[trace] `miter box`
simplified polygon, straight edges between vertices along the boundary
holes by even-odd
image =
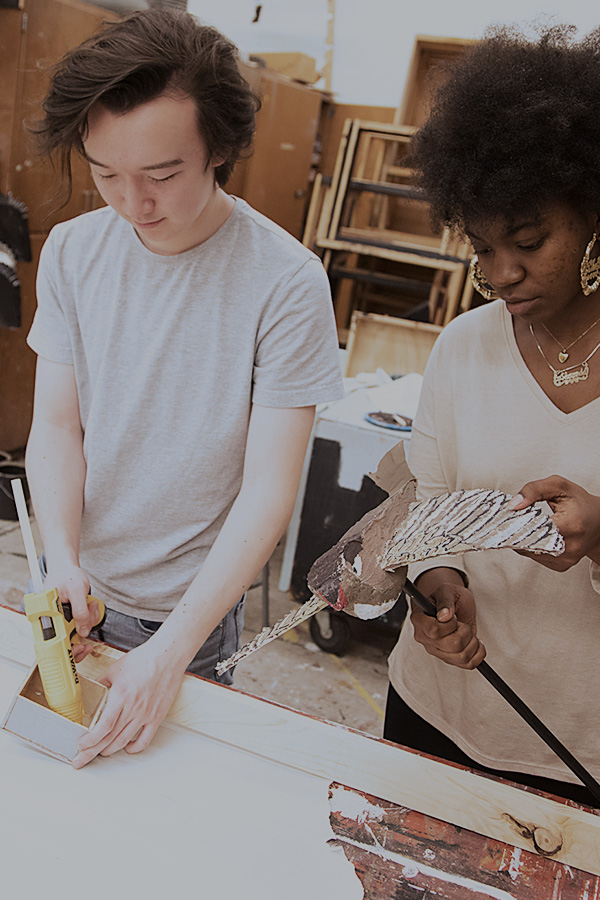
[[[20,690],[15,696],[1,725],[2,729],[25,741],[39,750],[59,760],[70,763],[77,753],[77,744],[80,738],[95,725],[105,705],[109,689],[97,682],[79,675],[85,714],[81,725],[49,709],[43,689],[37,664],[29,672]]]

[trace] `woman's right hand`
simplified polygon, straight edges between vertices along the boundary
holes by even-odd
[[[472,593],[464,584],[458,571],[450,568],[440,568],[430,570],[422,575],[417,581],[418,588],[434,602],[438,611],[436,619],[427,615],[415,606],[411,613],[411,620],[414,628],[415,638],[431,655],[451,665],[467,669],[474,669],[482,662],[486,654],[485,648],[477,636],[475,599]]]

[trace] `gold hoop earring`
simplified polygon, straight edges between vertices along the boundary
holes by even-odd
[[[598,239],[598,235],[594,233],[592,238],[587,247],[580,268],[580,278],[582,291],[584,296],[588,296],[592,293],[597,290],[600,285],[600,257],[591,260],[591,252],[595,243]]]
[[[488,301],[499,299],[499,295],[495,292],[486,280],[479,264],[478,257],[474,256],[471,260],[469,267],[469,276],[476,290]]]

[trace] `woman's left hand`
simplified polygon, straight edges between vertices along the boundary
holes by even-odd
[[[181,686],[185,672],[185,664],[175,664],[162,647],[155,648],[151,639],[144,644],[131,650],[116,661],[100,681],[110,688],[106,705],[96,725],[79,741],[77,754],[72,764],[76,768],[83,767],[98,755],[108,756],[122,749],[129,753],[137,753],[147,747],[170,708]]]
[[[517,510],[524,509],[536,501],[546,501],[552,509],[552,518],[565,541],[565,551],[559,556],[552,556],[546,553],[536,554],[522,551],[518,552],[555,571],[566,571],[586,556],[600,564],[600,497],[591,494],[580,486],[560,476],[554,475],[549,477],[528,483],[522,487],[519,493],[512,498],[508,507]]]

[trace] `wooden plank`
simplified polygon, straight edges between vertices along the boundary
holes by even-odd
[[[411,250],[427,252],[433,258],[446,258],[453,262],[461,262],[464,268],[466,268],[465,258],[462,254],[460,246],[455,247],[458,253],[454,254],[454,244],[450,249],[449,244],[440,242],[440,237],[429,234],[387,228],[381,229],[373,227],[361,228],[341,227],[337,236],[339,240],[365,241],[372,243],[378,242],[386,246],[397,245],[400,250]]]
[[[332,278],[340,278],[395,289],[409,289],[427,297],[429,290],[429,284],[423,281],[398,275],[361,268],[355,265],[339,265],[335,264],[330,267],[329,271]]]
[[[331,201],[332,205],[331,214],[325,218],[326,231],[327,237],[334,238],[336,234],[346,194],[347,184],[351,173],[360,131],[360,120],[352,120],[348,136],[341,139],[339,156],[340,165],[336,164],[336,169],[332,178],[331,193]]]
[[[334,240],[327,238],[317,238],[315,242],[318,248],[330,250],[340,250],[367,256],[372,256],[435,269],[441,269],[451,272],[456,270],[463,271],[465,267],[463,261],[457,262],[437,256],[428,256],[406,251],[399,247],[398,249],[362,243],[352,240]]]
[[[462,290],[465,283],[465,270],[457,270],[450,275],[446,289],[446,300],[442,323],[444,325],[448,324],[457,314],[462,295]]]
[[[405,124],[400,124],[372,121],[364,120],[360,120],[360,127],[362,131],[371,132],[377,136],[388,135],[392,137],[399,136],[404,136],[411,137],[417,129],[413,126]]]
[[[481,900],[482,896],[499,900],[589,900],[600,895],[600,879],[540,855],[522,851],[508,844],[458,828],[450,824],[334,783],[330,786],[331,825],[348,859],[352,862],[363,885],[365,900],[414,900],[415,896],[434,896],[439,900]]]
[[[560,846],[553,859],[594,874],[600,874],[600,817],[590,811],[571,807],[545,796],[537,796],[504,782],[490,779],[401,748],[396,745],[193,676],[187,675],[167,718],[170,723],[262,757],[345,785],[521,848],[535,851],[533,836],[540,828],[556,837]],[[31,664],[33,651],[29,624],[25,616],[0,607],[0,655],[19,664]],[[94,654],[87,657],[79,667],[83,675],[98,680],[122,652],[100,644]]]
[[[337,192],[343,167],[351,131],[354,127],[354,120],[348,118],[344,124],[341,136],[332,177],[330,187],[325,196],[317,226],[316,234],[316,238],[327,236],[330,222],[333,211],[335,199]]]
[[[323,203],[324,195],[328,188],[322,184],[323,179],[321,174],[317,173],[314,180],[307,214],[302,236],[302,243],[313,250],[315,232]]]
[[[58,897],[66,878],[74,885],[80,884],[86,900],[137,898],[148,900],[195,897],[249,900],[333,900],[358,900],[364,895],[354,870],[340,852],[333,852],[328,843],[334,836],[329,823],[328,781],[186,731],[166,724],[159,729],[149,750],[134,756],[122,752],[77,770],[0,731],[0,795],[3,799],[0,826],[2,897],[24,900],[45,896]],[[0,657],[0,707],[7,707],[21,680],[21,668]]]

